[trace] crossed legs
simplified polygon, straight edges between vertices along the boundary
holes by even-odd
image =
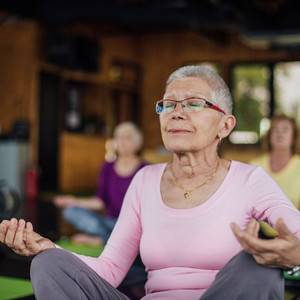
[[[31,276],[32,284],[36,298],[45,300],[60,299],[70,299],[74,300],[79,299],[126,300],[131,300],[103,279],[77,257],[68,251],[61,249],[49,249],[39,254],[33,259],[31,267]],[[284,300],[284,282],[282,270],[267,268],[256,263],[252,256],[244,251],[242,251],[231,259],[217,275],[215,280],[209,289],[202,295],[201,300],[222,300],[226,299],[235,300],[247,300],[251,299],[260,300]]]

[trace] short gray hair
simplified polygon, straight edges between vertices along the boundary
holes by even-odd
[[[127,121],[125,122],[120,123],[115,127],[114,132],[114,137],[116,137],[116,136],[120,130],[127,129],[129,129],[133,131],[135,138],[136,142],[142,145],[143,141],[143,135],[141,131],[136,124],[130,121]]]
[[[223,79],[215,72],[211,70],[206,67],[194,65],[188,65],[190,66],[185,66],[178,69],[171,74],[168,79],[166,85],[166,90],[169,85],[174,79],[179,78],[185,78],[194,77],[199,78],[205,80],[208,84],[211,90],[211,101],[216,105],[223,109],[227,114],[232,114],[232,109],[233,103],[231,94],[229,89],[227,85]]]

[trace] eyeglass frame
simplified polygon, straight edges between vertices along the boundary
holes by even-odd
[[[208,101],[204,98],[200,97],[191,97],[181,100],[163,99],[159,100],[154,103],[156,108],[156,113],[159,115],[161,115],[161,113],[158,113],[157,110],[157,106],[159,102],[164,101],[171,101],[175,103],[175,105],[171,113],[173,112],[176,107],[177,103],[181,103],[182,108],[185,112],[186,111],[182,103],[187,100],[191,99],[195,99],[204,100],[206,105],[207,105],[211,108],[216,110],[224,114],[224,115],[228,115],[222,109]],[[167,113],[162,113],[165,114],[169,114]],[[202,109],[199,111],[198,111],[199,113]],[[189,111],[188,113],[190,113]],[[203,107],[204,109],[204,106]]]

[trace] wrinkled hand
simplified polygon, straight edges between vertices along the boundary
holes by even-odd
[[[297,265],[300,265],[300,241],[287,227],[281,218],[276,223],[276,229],[278,233],[278,237],[266,240],[258,238],[259,224],[254,218],[248,224],[245,231],[241,230],[235,222],[231,224],[232,231],[244,250],[253,255],[257,263],[268,267],[290,269]]]
[[[53,200],[53,201],[56,206],[61,208],[69,206],[76,206],[77,200],[78,199],[74,196],[70,195],[63,195],[59,196],[56,196]]]
[[[26,256],[30,256],[35,255],[44,250],[50,248],[55,248],[54,244],[48,239],[44,238],[38,234],[34,232],[32,224],[21,219],[19,221],[13,217],[10,221],[5,220],[0,223],[0,242],[4,243],[16,253],[20,255]]]

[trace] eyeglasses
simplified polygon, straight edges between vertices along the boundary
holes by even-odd
[[[159,114],[168,114],[174,111],[175,107],[176,107],[177,103],[181,103],[182,107],[185,111],[189,113],[194,112],[200,112],[204,107],[206,105],[213,109],[217,110],[222,113],[226,115],[226,113],[221,109],[215,105],[203,98],[202,98],[193,97],[182,100],[179,101],[167,99],[160,100],[155,103],[156,109],[156,113]]]

